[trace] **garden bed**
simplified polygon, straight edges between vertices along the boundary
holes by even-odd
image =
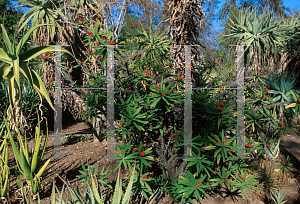
[[[66,179],[72,184],[76,184],[76,182],[80,185],[83,183],[75,175],[80,175],[79,170],[83,170],[81,164],[84,164],[87,168],[87,160],[90,165],[99,165],[98,172],[101,172],[104,165],[105,171],[108,166],[111,173],[116,166],[116,162],[105,157],[106,152],[105,147],[105,140],[100,143],[92,140],[87,140],[74,143],[63,143],[62,150],[63,158],[59,160],[51,160],[43,176],[43,188],[40,194],[41,204],[48,204],[51,194],[53,183],[53,179],[60,192],[63,184],[59,177]],[[289,155],[294,166],[292,171],[295,175],[291,177],[284,188],[281,188],[286,195],[285,199],[291,204],[300,202],[299,198],[300,192],[299,184],[300,182],[299,176],[300,170],[300,141],[298,137],[290,134],[285,134],[282,138],[280,147],[281,151],[281,156],[285,157]],[[262,187],[257,192],[253,193],[250,198],[246,193],[246,199],[244,200],[241,196],[229,195],[225,191],[213,196],[205,198],[201,203],[213,204],[216,203],[241,203],[239,204],[246,203],[269,203],[270,199],[269,192],[264,192]],[[64,136],[72,134],[73,137],[85,135],[87,136],[92,134],[89,127],[80,122],[69,126],[63,127],[62,134]],[[10,194],[10,200],[14,203],[19,203],[18,199],[15,197],[17,188],[16,179],[14,172],[15,168],[17,168],[11,147],[9,147],[9,159],[11,175]],[[52,138],[54,134],[53,131],[49,131],[49,138],[45,154],[45,158],[52,157],[54,153]],[[181,202],[174,202],[174,199],[168,195],[162,195],[162,198],[159,203],[171,203],[178,204]],[[118,171],[116,171],[108,176],[107,180],[110,182],[116,181]],[[128,170],[121,170],[120,178],[122,178],[126,175],[130,175],[130,171]],[[67,189],[64,193],[64,200],[72,199]],[[29,149],[32,149],[34,140],[28,141]],[[119,141],[117,145],[122,145]],[[194,200],[194,203],[199,203]],[[83,187],[81,191],[83,194]]]

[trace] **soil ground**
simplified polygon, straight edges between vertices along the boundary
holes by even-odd
[[[100,143],[99,141],[95,142],[92,140],[87,140],[70,144],[64,142],[62,146],[62,157],[59,159],[51,159],[51,161],[43,175],[43,189],[41,194],[40,192],[41,204],[49,204],[53,181],[61,192],[63,183],[59,177],[68,180],[72,185],[77,183],[81,186],[82,182],[75,175],[80,175],[79,170],[83,170],[81,164],[84,164],[87,168],[87,162],[91,165],[97,164],[99,166],[98,171],[100,173],[103,167],[108,168],[112,172],[116,166],[116,163],[111,159],[107,159],[106,155],[105,140]],[[282,137],[280,149],[282,157],[290,156],[292,158],[291,162],[294,164],[293,171],[295,175],[291,176],[286,187],[282,188],[283,192],[286,193],[286,204],[293,204],[300,203],[300,190],[299,185],[300,181],[299,177],[300,167],[300,138],[291,134],[287,134]],[[246,200],[239,196],[227,196],[222,197],[222,193],[204,199],[201,203],[208,204],[227,203],[225,204],[237,203],[241,204],[246,203],[256,204],[269,203],[270,199],[269,193],[259,190],[250,196],[252,197],[246,196]],[[10,196],[9,200],[13,203],[19,203],[20,199],[19,194],[17,190],[16,177],[14,174],[16,168],[17,168],[12,150],[10,145],[9,150],[9,159],[11,175],[10,184]],[[63,124],[62,135],[65,136],[71,134],[75,136],[89,135],[92,136],[91,128],[82,122],[73,122],[70,124]],[[48,142],[45,154],[45,158],[52,158],[54,155],[54,148],[52,139],[54,135],[53,128],[49,127],[49,135]],[[173,198],[168,195],[162,195],[162,198],[159,203],[179,204],[181,202],[174,202]],[[108,178],[109,181],[116,181],[118,171],[114,171]],[[130,171],[128,170],[121,170],[121,178],[125,176],[126,174],[130,176]],[[68,190],[64,190],[64,199],[69,199],[71,198]],[[30,150],[34,144],[34,139],[31,139],[28,143]],[[194,202],[195,204],[200,202]]]

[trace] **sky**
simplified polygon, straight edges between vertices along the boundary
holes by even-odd
[[[283,4],[285,7],[289,7],[292,12],[297,8],[299,8],[300,10],[300,0],[283,0]],[[221,30],[221,28],[219,22],[216,20],[214,23],[215,28],[219,33]],[[223,5],[226,1],[227,0],[220,0],[220,2],[218,6],[219,11]],[[29,8],[23,8],[20,10],[24,13],[25,13],[30,10],[29,9]],[[10,1],[14,6],[19,4],[21,4],[15,1]],[[31,19],[30,23],[32,21]]]

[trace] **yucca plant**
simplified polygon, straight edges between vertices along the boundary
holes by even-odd
[[[283,204],[287,202],[287,200],[284,201],[285,195],[281,190],[282,189],[276,189],[276,191],[274,192],[271,190],[270,189],[271,193],[271,197],[274,203],[277,204]]]
[[[12,136],[11,131],[7,123],[6,117],[4,118],[6,127],[16,161],[19,170],[24,177],[28,185],[32,190],[32,192],[35,196],[41,188],[41,177],[43,173],[47,167],[50,161],[50,159],[41,167],[44,154],[46,147],[48,136],[48,126],[46,122],[47,133],[42,151],[40,149],[42,138],[40,135],[40,125],[39,114],[38,116],[38,127],[36,127],[35,142],[34,148],[30,154],[28,147],[26,133],[25,134],[25,145],[22,139],[18,128],[17,127],[18,133],[18,145],[20,149],[18,149]]]

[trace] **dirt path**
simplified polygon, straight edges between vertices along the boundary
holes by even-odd
[[[80,174],[78,170],[82,170],[81,164],[84,164],[87,169],[87,160],[90,165],[96,164],[99,166],[98,171],[100,173],[103,167],[109,167],[110,172],[112,172],[116,166],[115,161],[106,158],[105,139],[101,143],[88,140],[71,144],[63,143],[62,150],[62,159],[51,160],[43,176],[43,189],[40,195],[41,199],[41,204],[49,204],[49,199],[52,190],[53,180],[55,181],[57,187],[61,190],[63,182],[58,177],[66,178],[71,184],[75,184],[76,182],[80,185],[82,184],[76,176]],[[290,185],[283,189],[286,194],[287,204],[300,203],[299,197],[300,193],[299,186],[300,158],[300,138],[289,134],[286,134],[282,139],[281,145],[280,147],[282,156],[290,155],[292,162],[295,166],[294,170],[296,177],[290,180]],[[245,200],[240,197],[233,198],[230,196],[224,198],[219,195],[207,198],[202,201],[202,204],[213,204],[222,203],[231,204],[235,203],[244,204],[242,203],[260,204],[267,203],[263,192],[256,192],[258,193],[253,193],[251,197],[247,196]],[[10,183],[10,200],[14,203],[20,203],[16,197],[19,194],[15,192],[17,189],[16,178],[14,174],[16,168],[17,168],[11,147],[9,147],[9,159],[11,175]],[[62,134],[64,136],[71,134],[74,136],[80,136],[82,135],[91,136],[92,133],[89,126],[84,126],[83,121],[72,125],[63,127]],[[52,139],[54,135],[53,131],[49,131],[49,137],[45,155],[46,158],[52,158],[54,155],[54,148]],[[164,197],[159,203],[179,204],[179,202],[173,202],[173,199],[169,196]],[[109,182],[115,181],[119,172],[117,170],[108,177]],[[128,169],[126,171],[122,170],[121,178],[131,173]],[[71,199],[70,195],[66,189],[64,195],[64,199]],[[30,150],[33,146],[34,140],[28,142]],[[196,204],[200,202],[193,202]]]

